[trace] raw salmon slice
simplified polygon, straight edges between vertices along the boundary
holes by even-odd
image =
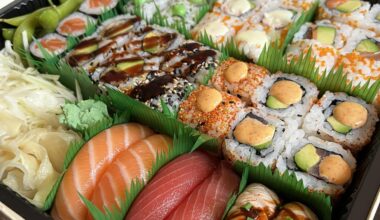
[[[147,181],[148,174],[156,160],[157,155],[168,151],[170,145],[172,147],[172,139],[163,135],[154,135],[132,145],[126,150],[119,154],[107,169],[94,190],[92,201],[98,208],[104,211],[104,206],[111,210],[113,208],[120,208],[120,203],[125,200],[126,190],[128,190],[133,180],[137,178]],[[89,212],[89,219],[93,219],[92,218]]]
[[[46,49],[51,52],[54,52],[55,50],[59,50],[63,48],[66,48],[66,41],[65,41],[61,39],[55,39],[51,38],[53,39],[42,39],[40,42],[42,47]],[[36,44],[36,49],[38,49],[38,47]]]
[[[147,185],[134,202],[126,217],[127,220],[142,220],[147,219],[152,220],[165,219],[184,199],[216,169],[217,164],[217,160],[203,152],[198,151],[181,156],[171,162],[160,170],[153,178],[151,182]]]
[[[78,153],[65,174],[56,196],[52,212],[53,219],[71,220],[72,219],[78,220],[85,219],[86,217],[87,210],[78,193],[89,199],[91,198],[94,189],[98,181],[106,169],[113,160],[116,155],[138,141],[152,135],[153,131],[147,127],[134,123],[125,124],[114,126],[100,133],[94,137],[87,143],[86,143]]]
[[[59,31],[63,33],[69,34],[71,33],[85,30],[86,26],[86,21],[81,18],[76,17],[78,18],[73,18],[62,23],[62,25],[58,28],[60,29]]]
[[[198,220],[202,219],[213,220],[218,220],[222,218],[224,211],[228,201],[231,196],[238,188],[239,183],[240,179],[237,175],[225,161],[222,161],[219,166],[209,178],[208,178],[191,193],[176,209],[167,219],[176,220]]]

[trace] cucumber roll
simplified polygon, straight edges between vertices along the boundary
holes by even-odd
[[[322,140],[316,137],[311,136],[311,137],[302,139],[292,144],[287,144],[285,150],[279,158],[277,162],[277,167],[282,173],[286,170],[294,171],[297,179],[301,179],[306,187],[313,191],[320,191],[332,196],[332,197],[336,197],[344,192],[344,188],[349,184],[356,167],[356,160],[349,151],[343,149],[341,145],[335,143]]]
[[[229,220],[252,219],[272,219],[275,217],[277,210],[280,205],[280,200],[276,193],[270,189],[263,185],[258,183],[252,183],[246,187],[244,191],[239,195],[234,205],[229,212],[226,219]]]
[[[250,98],[254,93],[256,89],[262,84],[266,77],[269,77],[269,71],[263,67],[250,63],[241,62],[233,58],[231,58],[221,63],[217,69],[211,80],[212,86],[221,91],[224,91],[237,96],[247,103],[251,102]]]
[[[277,73],[272,75],[269,79],[265,80],[262,86],[257,89],[251,99],[253,104],[257,106],[258,109],[272,115],[287,121],[295,121],[300,125],[301,121],[306,114],[317,99],[318,95],[318,90],[316,86],[307,79],[300,76],[289,74]]]
[[[278,214],[274,219],[275,220],[290,220],[288,219],[297,220],[318,220],[318,218],[316,214],[306,206],[301,203],[297,202],[290,202],[292,203],[288,203],[281,207],[281,208]]]
[[[180,104],[178,119],[184,123],[196,129],[213,137],[220,138],[224,138],[228,133],[232,124],[235,120],[237,114],[244,106],[243,102],[238,98],[224,92],[219,92],[218,90],[204,86],[201,86],[193,91],[185,101]]]
[[[223,153],[227,159],[233,162],[238,161],[242,161],[257,167],[261,162],[266,166],[272,167],[275,163],[280,154],[284,150],[285,144],[285,139],[288,139],[293,132],[288,130],[291,128],[286,127],[283,121],[275,117],[271,116],[252,108],[247,108],[240,111],[232,125],[230,132],[223,144]]]
[[[370,3],[365,1],[351,0],[326,0],[321,2],[320,7],[318,11],[318,19],[330,19],[344,23],[348,24],[355,28],[359,27],[361,22],[364,21],[370,9]]]
[[[307,134],[320,136],[321,138],[339,143],[347,149],[354,153],[359,152],[363,147],[369,143],[374,132],[378,118],[375,107],[371,104],[367,104],[361,99],[349,96],[344,93],[336,93],[326,92],[316,105],[315,104],[305,118],[303,124],[303,128]]]

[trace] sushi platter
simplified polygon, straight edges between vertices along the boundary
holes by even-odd
[[[286,220],[377,219],[380,200],[380,61],[380,2],[353,0],[15,0],[0,11],[0,219],[113,220],[187,219],[202,220],[259,220],[263,219]]]

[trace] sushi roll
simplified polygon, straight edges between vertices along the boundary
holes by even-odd
[[[362,22],[361,25],[362,28],[366,28],[367,29],[377,33],[379,36],[380,34],[380,4],[374,4],[371,8],[370,12],[367,15],[365,21]]]
[[[282,7],[291,8],[298,11],[306,11],[310,9],[315,2],[315,0],[281,0],[280,3],[280,4]]]
[[[229,212],[226,219],[229,220],[254,219],[272,219],[274,218],[278,208],[280,205],[280,200],[276,193],[270,189],[263,185],[258,183],[252,183],[246,187],[244,191],[239,195],[234,205]]]
[[[80,5],[79,10],[84,13],[92,15],[100,15],[104,12],[111,9],[115,8],[118,3],[118,1],[116,0],[84,0],[82,4]]]
[[[238,161],[242,161],[251,165],[256,166],[262,163],[266,166],[272,167],[283,150],[285,146],[285,139],[288,139],[292,132],[288,130],[283,121],[275,117],[271,116],[252,108],[242,109],[237,116],[232,125],[229,133],[223,144],[223,153],[227,159],[233,162]]]
[[[179,105],[186,97],[186,95],[194,89],[195,89],[196,85],[189,82],[185,79],[173,77],[175,76],[168,74],[153,75],[155,74],[150,73],[142,84],[137,86],[131,91],[129,95],[133,98],[137,99],[145,104],[150,107],[157,110],[162,111],[161,101],[165,103],[169,108],[170,112],[178,112]]]
[[[145,22],[138,17],[131,15],[119,15],[102,23],[102,24],[94,35],[104,39],[118,39],[119,41],[127,36],[140,31],[146,27],[146,26]]]
[[[323,192],[335,198],[344,192],[344,188],[349,184],[356,167],[356,160],[349,151],[343,149],[341,145],[335,143],[322,140],[316,137],[310,136],[310,137],[302,139],[296,142],[286,144],[285,150],[277,161],[277,167],[281,173],[287,170],[293,171],[298,179],[302,180],[305,186],[310,190]]]
[[[53,34],[48,34],[41,38],[34,40],[30,45],[30,52],[36,57],[40,58],[44,58],[44,56],[41,50],[40,46],[44,49],[50,54],[55,55],[59,55],[66,51],[67,47],[67,39],[64,37],[58,34],[52,33]]]
[[[242,62],[237,60],[233,58],[231,58],[221,63],[217,69],[211,80],[212,86],[221,91],[227,92],[240,98],[247,103],[251,102],[251,97],[254,93],[256,88],[261,85],[265,79],[269,75],[269,71],[263,67],[254,64]]]
[[[306,206],[301,203],[297,202],[290,202],[292,203],[288,203],[281,207],[281,208],[278,214],[274,219],[275,220],[285,220],[289,219],[298,220],[318,220],[318,218],[316,214]]]
[[[351,26],[355,28],[359,27],[361,22],[364,21],[369,12],[371,4],[365,1],[347,0],[326,0],[321,2],[318,12],[317,19],[331,19],[335,21],[339,21],[343,23],[349,24]]]
[[[189,40],[180,45],[177,49],[168,51],[163,54],[163,60],[161,64],[161,70],[172,73],[177,77],[184,78],[191,82],[196,82],[201,83],[206,75],[207,76],[210,70],[216,68],[218,64],[217,62],[219,58],[219,52],[201,44],[197,42]]]
[[[79,12],[75,12],[63,19],[59,24],[56,30],[59,34],[66,36],[75,36],[73,37],[79,36],[85,33],[87,27],[91,24],[96,24],[96,20],[93,18],[89,16]]]
[[[272,75],[269,79],[265,80],[262,86],[257,89],[251,99],[253,104],[256,105],[259,110],[287,121],[295,121],[301,125],[301,121],[306,114],[317,99],[319,94],[317,87],[307,79],[300,76],[289,74],[277,73]]]
[[[150,21],[156,13],[158,8],[161,12],[166,9],[170,3],[170,0],[157,0],[153,1],[149,0],[134,0],[132,1],[128,1],[130,2],[126,5],[124,9],[125,13],[129,13],[133,14],[135,11],[135,9],[138,9],[141,13],[142,11],[145,20]]]
[[[336,142],[340,144],[354,153],[359,152],[363,147],[369,143],[374,132],[378,118],[375,107],[373,105],[367,104],[361,99],[349,96],[344,93],[336,93],[326,92],[316,105],[314,105],[306,116],[303,123],[303,128],[308,135],[316,135],[324,139]]]
[[[221,45],[229,39],[233,39],[231,38],[242,28],[244,23],[241,19],[234,17],[218,12],[210,12],[205,15],[203,19],[199,23],[199,24],[194,27],[191,32],[193,39],[199,39],[200,36],[206,34],[212,39],[214,43]]]
[[[224,92],[220,92],[215,89],[204,86],[201,86],[193,91],[185,101],[180,104],[178,119],[182,122],[204,133],[216,138],[224,138],[228,133],[232,124],[236,117],[238,112],[245,106],[237,97],[228,94]]]
[[[213,11],[218,12],[224,13],[224,14],[244,20],[252,16],[253,15],[257,16],[260,12],[261,6],[260,2],[256,0],[217,0],[214,5],[213,10]]]

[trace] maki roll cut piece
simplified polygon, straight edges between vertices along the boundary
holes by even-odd
[[[290,219],[297,220],[318,220],[318,218],[316,214],[306,206],[301,203],[297,202],[290,202],[292,203],[288,203],[281,207],[281,208],[278,214],[274,219],[275,220],[286,220]]]
[[[377,33],[377,35],[380,35],[380,4],[374,4],[371,8],[370,12],[367,15],[366,20],[361,23],[361,27],[372,31]]]
[[[371,4],[365,1],[351,0],[326,0],[321,3],[318,12],[317,19],[331,19],[335,21],[339,21],[343,23],[349,24],[351,26],[355,28],[359,27],[361,22],[365,20],[366,17],[369,12]]]
[[[260,12],[261,5],[259,1],[253,0],[219,0],[214,3],[213,11],[218,12],[220,12],[230,16],[236,17],[241,19],[244,20],[253,15],[257,16]]]
[[[241,19],[227,15],[223,13],[217,12],[208,12],[203,18],[192,30],[191,33],[194,39],[198,39],[202,36],[207,35],[215,44],[221,45],[227,41],[228,39],[232,39],[235,34],[242,28],[244,23]]]
[[[161,64],[161,70],[174,74],[175,76],[184,78],[192,82],[202,82],[204,77],[208,74],[210,70],[217,67],[217,61],[219,57],[219,52],[201,44],[197,42],[193,41],[187,41],[180,45],[177,49],[169,51],[163,54],[163,61]]]
[[[317,99],[319,94],[317,87],[307,79],[300,76],[289,74],[277,73],[270,76],[270,78],[265,80],[262,86],[257,89],[252,97],[252,103],[257,106],[258,109],[265,112],[270,115],[273,115],[286,121],[291,121],[295,120],[300,125],[303,118]]]
[[[340,144],[354,153],[359,152],[363,147],[369,143],[374,132],[378,118],[375,107],[373,105],[367,104],[361,99],[349,96],[344,93],[336,93],[326,92],[320,100],[314,105],[306,116],[303,123],[303,128],[308,135],[316,135],[324,139],[336,142]]]
[[[297,179],[301,179],[306,187],[310,190],[323,192],[335,198],[344,192],[344,188],[349,184],[356,167],[356,160],[349,151],[343,149],[341,145],[335,143],[322,140],[316,137],[310,136],[292,144],[287,144],[285,150],[279,158],[277,162],[277,167],[281,172],[285,172],[287,169],[295,172]]]
[[[58,55],[63,53],[67,48],[67,39],[64,37],[58,34],[52,33],[53,34],[48,34],[41,38],[34,40],[30,45],[30,51],[35,57],[42,58],[44,57],[42,50],[44,49],[46,52],[52,55]]]
[[[255,219],[259,220],[270,219],[274,218],[278,208],[280,205],[280,200],[276,193],[270,189],[263,185],[258,183],[252,183],[246,187],[244,191],[239,195],[234,205],[229,212],[226,219],[229,220],[236,220]]]
[[[219,92],[218,90],[204,86],[201,86],[193,91],[185,101],[181,103],[178,115],[178,119],[184,123],[204,133],[216,138],[224,138],[228,133],[230,128],[238,113],[244,106],[243,102],[236,97],[223,92]]]
[[[59,34],[66,36],[75,36],[73,37],[79,36],[85,33],[87,27],[91,24],[96,24],[96,20],[90,16],[84,14],[79,12],[75,12],[63,19],[59,24],[56,30]]]
[[[254,64],[242,62],[237,60],[233,58],[231,58],[221,63],[217,69],[211,80],[212,86],[221,91],[227,92],[233,95],[237,96],[247,103],[251,102],[251,97],[254,93],[257,87],[261,85],[265,79],[269,75],[269,71],[263,67]]]
[[[285,146],[285,139],[289,139],[292,132],[286,127],[284,122],[277,118],[251,108],[248,108],[241,111],[237,116],[237,118],[232,125],[229,134],[224,141],[223,146],[223,153],[227,159],[233,162],[240,161],[256,166],[262,163],[267,166],[272,167],[283,150]]]
[[[168,74],[158,74],[160,75],[149,74],[146,79],[142,84],[137,86],[131,91],[129,95],[134,98],[139,100],[148,106],[154,109],[161,111],[163,110],[161,102],[165,103],[171,112],[175,113],[179,111],[178,110],[180,104],[193,89],[195,89],[196,85],[189,82],[185,79],[177,78],[172,75]]]
[[[115,17],[104,22],[98,29],[96,35],[104,39],[113,39],[124,38],[131,35],[136,32],[140,31],[144,28],[146,27],[146,26],[145,22],[138,17],[130,15],[121,15],[116,17]]]
[[[280,0],[280,5],[283,7],[289,8],[293,8],[294,10],[301,11],[306,11],[310,9],[315,2],[315,0]]]
[[[94,15],[99,15],[106,11],[115,8],[118,3],[118,1],[116,0],[84,0],[82,4],[80,6],[79,10],[87,14]]]

